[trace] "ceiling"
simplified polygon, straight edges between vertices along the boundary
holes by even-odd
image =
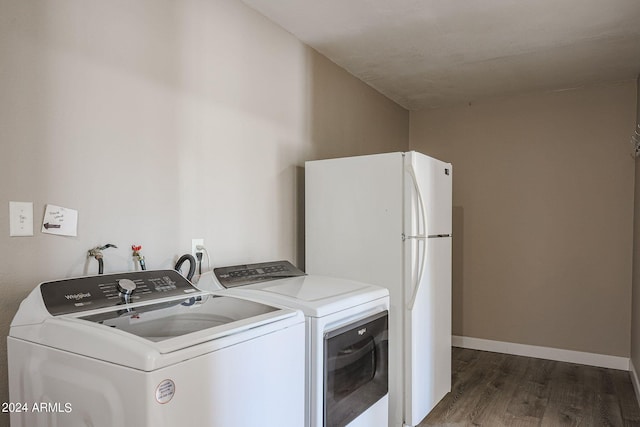
[[[560,90],[607,82],[634,79],[640,74],[640,0],[242,0],[355,76],[409,110],[439,107],[481,99],[527,92]]]

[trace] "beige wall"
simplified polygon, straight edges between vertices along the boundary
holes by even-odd
[[[110,272],[134,269],[129,246],[141,243],[149,268],[170,268],[180,254],[190,251],[191,238],[203,238],[216,266],[284,258],[303,266],[302,167],[306,159],[407,149],[410,114],[236,0],[135,1],[68,0],[57,2],[0,0],[0,195],[0,282],[1,290],[0,329],[5,336],[20,301],[40,281],[97,272],[97,264],[86,259],[87,249],[110,241],[120,248],[105,251],[105,271]],[[47,202],[79,210],[78,237],[58,237],[39,233],[39,224]],[[35,237],[8,237],[8,201],[34,202]],[[0,341],[0,402],[8,401],[5,340]]]
[[[438,110],[411,113],[410,148],[454,163],[454,248],[453,331],[455,335],[628,357],[630,353],[633,185],[634,163],[630,156],[629,137],[634,125],[635,105],[635,81],[599,87],[515,97]]]

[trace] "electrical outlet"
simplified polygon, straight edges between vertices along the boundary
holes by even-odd
[[[191,253],[194,257],[195,256],[197,251],[197,246],[204,246],[204,239],[202,238],[196,238],[192,239]]]
[[[9,202],[10,218],[10,236],[33,236],[33,202]]]

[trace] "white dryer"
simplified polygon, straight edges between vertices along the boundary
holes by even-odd
[[[306,343],[307,367],[306,419],[304,425],[308,427],[388,427],[388,316],[389,304],[388,289],[353,281],[320,276],[308,276],[286,261],[264,263],[216,268],[215,273],[218,282],[227,288],[226,294],[245,297],[258,301],[302,310],[306,318],[307,339]],[[199,283],[208,282],[206,278]]]
[[[227,295],[223,296],[199,290],[172,269],[85,277],[42,283],[23,301],[11,325],[8,341],[9,381],[12,427],[79,426],[110,427],[116,426],[147,427],[217,427],[240,426],[300,427],[304,423],[305,321],[302,313],[294,309],[286,309]]]

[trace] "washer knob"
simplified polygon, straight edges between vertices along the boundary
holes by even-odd
[[[123,294],[125,296],[130,296],[136,288],[136,285],[132,280],[128,279],[120,279],[117,284],[117,288],[119,292]]]

